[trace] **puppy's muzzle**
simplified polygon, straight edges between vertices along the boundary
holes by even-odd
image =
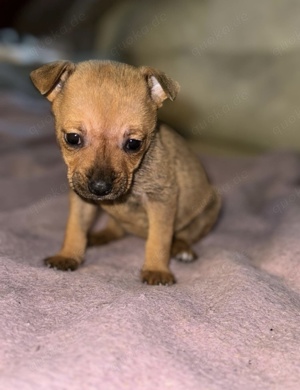
[[[85,173],[76,172],[72,175],[70,183],[72,188],[77,194],[83,198],[92,200],[96,201],[107,200],[114,200],[123,195],[128,189],[128,177],[122,173],[119,177],[114,171],[105,172],[99,170],[95,171],[83,172]]]
[[[103,196],[110,194],[113,188],[113,184],[111,181],[107,181],[99,179],[96,180],[92,179],[88,182],[88,188],[89,190],[92,194],[100,197]]]

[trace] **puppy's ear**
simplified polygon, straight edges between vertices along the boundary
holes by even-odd
[[[56,61],[44,65],[35,70],[30,73],[30,77],[35,87],[39,90],[42,95],[46,96],[48,100],[52,102],[60,91],[61,91],[65,82],[70,75],[74,72],[75,68],[75,64],[68,61]]]
[[[164,73],[150,67],[139,67],[140,71],[145,77],[149,87],[152,99],[154,100],[158,107],[161,107],[164,100],[168,98],[172,101],[175,100],[180,88],[179,84],[175,81],[170,78]]]

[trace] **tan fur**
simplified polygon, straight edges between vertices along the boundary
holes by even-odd
[[[45,260],[48,266],[64,270],[76,268],[83,262],[86,245],[100,245],[122,237],[127,231],[147,239],[145,260],[141,273],[142,281],[151,284],[172,284],[176,280],[168,268],[171,254],[180,260],[189,261],[197,257],[189,246],[208,232],[216,221],[220,208],[220,199],[208,181],[204,171],[197,158],[179,135],[165,125],[157,126],[157,110],[167,98],[174,100],[179,90],[179,85],[163,73],[149,67],[136,68],[128,65],[105,61],[90,61],[74,64],[67,61],[59,61],[41,67],[30,74],[37,89],[51,101],[56,124],[56,133],[68,171],[68,177],[71,189],[70,198],[70,213],[63,246],[58,254]],[[102,232],[92,233],[90,229],[96,217],[99,205],[110,215],[107,226]],[[79,147],[70,146],[65,139],[65,133],[75,133],[83,140]],[[129,139],[142,141],[140,149],[129,153],[125,146]],[[106,186],[105,190],[92,187],[99,184]]]

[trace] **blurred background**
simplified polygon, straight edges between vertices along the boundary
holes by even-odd
[[[137,65],[149,65],[161,69],[181,84],[181,91],[175,103],[167,102],[159,115],[188,139],[199,152],[230,154],[253,154],[276,149],[287,149],[300,150],[300,2],[295,0],[226,0],[85,0],[1,0],[0,27],[0,139],[4,136],[14,142],[16,138],[53,137],[53,125],[48,103],[41,98],[31,84],[28,76],[30,71],[43,63],[60,59],[70,59],[76,61],[94,58],[115,60]]]

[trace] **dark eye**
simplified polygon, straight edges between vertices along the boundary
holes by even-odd
[[[141,146],[142,142],[142,141],[134,139],[130,139],[128,140],[127,140],[124,146],[125,151],[130,152],[134,152],[139,150]]]
[[[80,135],[76,133],[65,133],[64,138],[67,144],[71,146],[80,146],[82,143],[82,139]]]

